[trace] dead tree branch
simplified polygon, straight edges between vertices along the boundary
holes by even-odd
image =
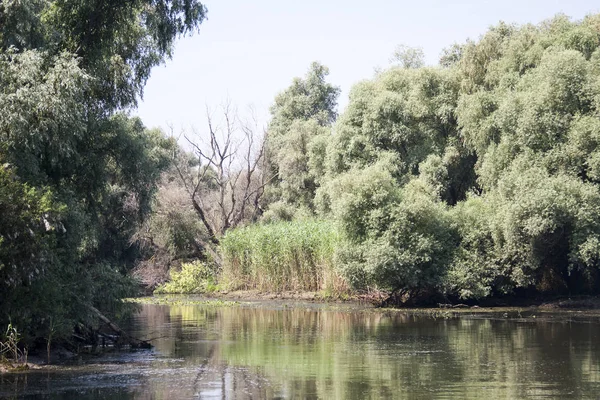
[[[264,132],[257,134],[256,116],[252,115],[252,123],[241,119],[235,107],[227,101],[221,108],[218,122],[207,107],[207,129],[203,135],[194,130],[192,135],[183,135],[195,155],[196,165],[191,167],[175,161],[178,174],[189,196],[195,211],[204,225],[213,244],[218,244],[219,238],[227,231],[257,217],[260,213],[260,203],[266,186],[271,179],[267,179],[264,172],[265,147]]]

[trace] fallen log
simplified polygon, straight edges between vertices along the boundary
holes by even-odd
[[[129,345],[133,348],[141,348],[148,349],[153,347],[149,342],[135,338],[131,336],[125,332],[117,325],[100,312],[98,309],[88,304],[88,308],[103,322],[113,331],[119,336],[119,340]]]

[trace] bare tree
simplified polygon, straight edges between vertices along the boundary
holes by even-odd
[[[245,121],[239,117],[236,109],[228,102],[221,107],[221,118],[216,122],[207,107],[208,131],[204,138],[197,131],[193,130],[193,136],[184,135],[198,160],[195,164],[175,162],[178,174],[190,199],[196,213],[206,228],[210,241],[214,244],[219,244],[219,239],[227,230],[237,227],[245,221],[254,220],[260,213],[260,201],[264,193],[265,186],[270,179],[265,175],[264,160],[265,143],[264,132],[258,136],[256,119],[253,113],[251,122]]]

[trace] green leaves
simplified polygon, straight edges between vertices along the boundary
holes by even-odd
[[[0,116],[0,136],[11,158],[7,160],[17,166],[22,177],[36,183],[45,183],[45,177],[40,176],[42,171],[51,176],[60,174],[74,162],[73,158],[86,133],[84,118],[85,110],[83,103],[84,92],[89,78],[79,67],[77,61],[67,53],[52,57],[38,51],[25,51],[21,53],[9,51],[0,55],[0,107],[4,111]]]
[[[174,41],[177,37],[196,31],[205,17],[206,8],[195,0],[74,1],[68,0],[0,1],[0,152],[1,166],[0,175],[0,282],[0,323],[9,317],[29,327],[32,337],[42,335],[57,324],[67,336],[77,322],[94,323],[85,304],[93,305],[115,315],[124,310],[119,298],[132,294],[133,282],[122,275],[132,266],[139,250],[131,238],[147,217],[160,174],[169,166],[175,143],[160,132],[147,130],[139,120],[119,111],[135,106],[152,68],[170,57]]]
[[[272,118],[270,122],[267,137],[267,160],[273,177],[277,177],[270,186],[270,194],[266,197],[277,198],[287,204],[312,212],[315,192],[325,171],[325,151],[331,125],[337,117],[336,106],[340,89],[326,82],[325,79],[329,72],[327,68],[314,62],[304,78],[295,78],[291,86],[277,96],[271,110]]]
[[[53,194],[48,190],[37,190],[19,182],[8,164],[4,164],[0,169],[0,213],[3,217],[0,226],[0,287],[9,288],[30,282],[44,273],[52,266],[56,242],[55,233],[64,229],[60,221],[64,207],[55,201]]]
[[[457,135],[454,113],[458,94],[458,82],[453,71],[426,68],[418,69],[405,69],[393,68],[378,75],[373,81],[360,83],[352,90],[349,106],[336,125],[328,157],[331,174],[337,174],[353,166],[367,165],[373,162],[382,154],[390,151],[397,156],[398,175],[418,173],[418,166],[430,153],[441,154],[448,139]]]
[[[119,108],[135,106],[153,67],[160,64],[171,55],[173,43],[177,37],[197,31],[206,16],[207,10],[198,0],[160,0],[110,1],[97,2],[93,1],[57,0],[48,2],[44,12],[44,20],[52,34],[48,37],[44,47],[52,51],[68,51],[80,57],[83,67],[96,78],[90,94],[103,103],[103,107],[109,112]]]
[[[497,25],[477,41],[455,46],[442,57],[443,68],[393,68],[378,73],[373,79],[354,86],[347,109],[337,121],[327,147],[326,170],[315,200],[320,212],[338,222],[346,242],[338,250],[338,259],[348,279],[355,284],[373,284],[391,289],[437,291],[463,298],[479,298],[521,290],[553,293],[591,290],[597,282],[600,215],[598,176],[600,165],[598,149],[600,80],[598,16],[591,16],[578,23],[561,15],[538,26]]]
[[[339,88],[325,82],[325,79],[329,72],[328,68],[314,61],[304,79],[298,78],[294,79],[291,86],[275,97],[275,103],[271,108],[271,113],[273,117],[269,129],[272,135],[277,135],[284,134],[289,125],[293,121],[298,119],[303,120],[315,119],[322,126],[329,125],[335,121],[337,114],[335,109],[337,105],[337,98],[340,92]]]

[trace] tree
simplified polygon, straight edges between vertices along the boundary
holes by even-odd
[[[476,171],[482,191],[455,210],[456,218],[471,222],[459,223],[461,242],[450,275],[454,289],[463,297],[478,297],[512,291],[516,288],[539,292],[587,292],[598,282],[597,223],[596,139],[599,89],[597,82],[600,36],[597,15],[588,16],[581,22],[572,22],[562,14],[539,25],[512,26],[501,24],[493,28],[478,42],[467,43],[462,49],[458,62],[454,64],[461,80],[461,94],[456,111],[459,128],[468,148],[477,154],[478,161]]]
[[[60,222],[61,212],[64,206],[55,201],[51,192],[37,190],[19,182],[10,165],[5,163],[0,168],[0,210],[3,216],[0,226],[0,284],[3,289],[3,294],[9,292],[11,288],[25,283],[29,283],[45,272],[52,265],[56,242],[55,231],[64,229]]]
[[[425,64],[424,55],[422,48],[415,48],[404,45],[398,45],[395,50],[390,60],[392,64],[400,66],[401,68],[410,69],[422,68]]]
[[[254,221],[261,214],[260,202],[269,179],[264,171],[264,138],[256,134],[256,127],[240,119],[236,110],[227,102],[222,108],[222,120],[216,124],[211,114],[207,109],[208,129],[208,141],[202,141],[199,134],[195,131],[195,138],[186,137],[197,158],[197,163],[175,163],[178,173],[195,211],[205,227],[212,244],[218,244],[220,236],[224,235],[226,231],[248,221]],[[209,244],[205,248],[210,249]]]
[[[434,290],[464,298],[475,298],[512,293],[516,290],[547,293],[588,291],[598,283],[597,231],[598,159],[597,148],[600,41],[597,14],[575,23],[560,15],[537,26],[527,25],[521,27],[502,23],[490,29],[479,41],[454,46],[443,55],[440,68],[422,68],[416,52],[399,51],[401,67],[379,72],[373,80],[361,82],[352,89],[349,106],[337,121],[327,147],[326,172],[317,191],[316,201],[320,214],[334,219],[343,228],[347,241],[340,257],[343,266],[357,282],[375,282],[381,287],[401,287],[408,291]]]
[[[210,242],[206,229],[196,213],[177,171],[177,166],[172,163],[169,168],[163,173],[159,183],[157,192],[152,203],[152,212],[139,227],[132,239],[140,251],[140,257],[132,274],[142,282],[145,287],[154,288],[168,280],[170,271],[185,262],[205,257],[205,244]],[[188,153],[190,158],[186,161],[193,165],[197,164],[196,157]],[[179,162],[186,162],[185,155],[180,155]]]
[[[463,179],[453,180],[447,190],[446,199],[451,205],[464,198],[466,192],[475,185],[474,165],[476,160],[472,152],[465,148],[457,125],[455,111],[459,96],[459,82],[454,71],[436,68],[404,69],[392,68],[379,74],[371,81],[361,82],[353,87],[347,109],[337,122],[327,150],[327,173],[332,177],[355,168],[363,168],[384,159],[393,158],[394,175],[400,182],[420,173],[419,167],[430,155],[445,156],[455,172],[460,169]]]
[[[373,285],[403,296],[407,295],[413,300],[434,294],[443,290],[447,267],[452,257],[456,236],[450,224],[445,205],[437,199],[432,189],[424,181],[414,180],[401,188],[390,172],[391,166],[381,161],[364,169],[348,171],[327,184],[330,195],[330,208],[343,233],[346,243],[337,250],[337,256],[344,275],[354,287],[363,288]]]
[[[0,326],[11,319],[32,338],[43,336],[60,324],[60,335],[68,335],[78,323],[93,327],[98,319],[96,309],[112,317],[127,307],[120,298],[135,293],[135,285],[125,275],[139,254],[139,248],[131,242],[133,235],[147,217],[161,172],[168,167],[174,143],[158,132],[147,130],[138,118],[130,118],[123,110],[135,106],[152,67],[170,57],[174,39],[197,30],[207,10],[195,0],[173,1],[160,0],[110,1],[33,0],[0,2],[0,137],[0,157],[11,178],[2,177],[0,192],[24,193],[21,206],[29,208],[30,214],[20,211],[20,203],[15,203],[15,211],[21,220],[19,226],[32,234],[3,238],[0,248],[8,260],[17,256],[21,262],[5,261],[19,270],[14,276],[29,278],[12,280],[10,287],[2,287]],[[34,274],[25,253],[13,252],[39,242],[39,250],[30,254],[37,263]]]
[[[276,205],[270,206],[273,212],[279,207],[292,207],[312,211],[315,193],[324,170],[324,148],[329,136],[330,128],[337,116],[336,107],[340,89],[326,82],[329,71],[324,65],[314,62],[304,78],[295,78],[290,87],[276,96],[275,103],[271,108],[271,120],[268,127],[266,156],[271,172],[276,178],[269,186],[268,198]]]
[[[330,70],[317,62],[313,62],[304,78],[294,78],[290,87],[276,96],[274,104],[271,108],[272,119],[269,125],[269,131],[271,135],[283,135],[288,130],[291,123],[295,120],[306,120],[315,119],[322,126],[332,125],[337,116],[336,107],[340,89],[326,82],[326,78]]]
[[[31,2],[19,1],[2,1],[0,8],[0,21],[7,21],[1,37],[0,49],[6,50],[12,45],[20,51],[27,49],[43,50],[55,55],[66,52],[79,59],[81,67],[96,78],[92,81],[87,93],[99,108],[107,112],[135,105],[150,74],[151,69],[172,55],[173,43],[177,37],[197,31],[207,12],[206,7],[196,0],[173,1],[169,0],[98,1],[94,0],[35,0]]]

